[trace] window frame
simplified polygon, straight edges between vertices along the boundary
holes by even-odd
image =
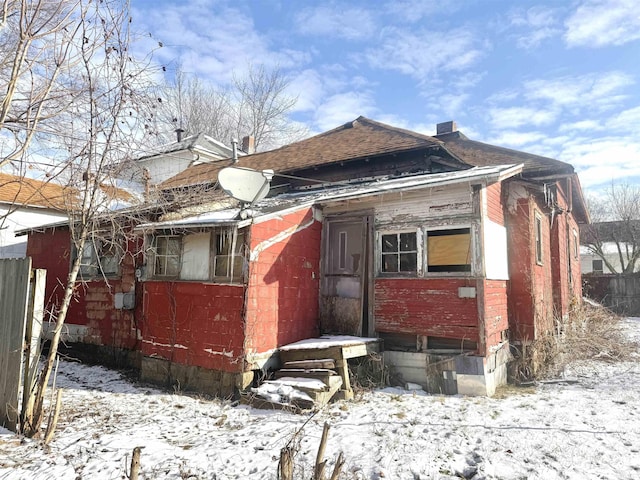
[[[376,231],[375,273],[377,278],[397,277],[404,278],[408,277],[413,278],[461,277],[467,277],[475,275],[476,267],[474,260],[475,251],[477,247],[474,233],[477,227],[472,223],[431,226],[424,225],[413,229],[395,229],[387,228]],[[440,232],[450,230],[464,230],[469,231],[469,247],[470,251],[469,260],[469,269],[460,271],[428,271],[428,233],[438,231]],[[417,263],[416,271],[408,272],[386,272],[382,270],[383,266],[382,237],[386,235],[396,234],[399,235],[403,233],[416,233]]]
[[[543,265],[543,252],[542,229],[542,215],[537,211],[535,211],[534,216],[534,249],[536,264]]]
[[[574,257],[575,259],[579,259],[580,255],[579,241],[579,237],[578,233],[576,229],[572,230],[574,242]]]
[[[149,269],[146,279],[158,281],[169,280],[173,281],[213,283],[242,285],[246,282],[247,264],[248,259],[246,245],[247,231],[234,226],[224,227],[220,226],[190,231],[161,231],[152,233],[149,237],[150,248],[151,253],[147,262]],[[210,233],[208,244],[208,273],[207,278],[185,278],[183,274],[185,250],[185,238],[199,233]],[[177,239],[179,243],[179,254],[158,254],[157,242],[159,238]],[[163,275],[158,273],[157,264],[159,257],[165,257],[165,271],[167,267],[167,258],[177,257],[177,272],[171,272]],[[220,250],[218,244],[220,235],[230,234],[232,253],[225,253]],[[222,258],[231,259],[227,267],[225,275],[216,275],[216,271]],[[234,266],[240,263],[240,272],[236,271]]]
[[[420,275],[422,270],[421,229],[386,230],[377,232],[377,243],[378,249],[376,257],[378,265],[376,270],[379,276],[391,276],[416,277]],[[400,254],[411,254],[415,252],[416,260],[416,270],[400,271]],[[415,234],[415,240],[416,250],[401,250],[400,234]],[[394,252],[383,252],[383,236],[397,235],[397,250]],[[398,271],[383,271],[384,261],[384,255],[397,255],[398,259],[397,263]]]
[[[163,233],[159,235],[153,235],[152,244],[153,259],[152,266],[152,277],[156,279],[179,279],[182,266],[183,248],[183,239],[184,235],[170,234]],[[162,239],[177,239],[179,242],[178,248],[179,254],[158,254],[158,239]],[[167,259],[170,257],[177,257],[178,262],[177,263],[178,267],[176,273],[168,274],[161,274],[157,272],[158,258],[163,256],[165,259],[165,272],[167,269]]]
[[[230,248],[232,253],[218,253],[218,236],[224,233],[228,229],[223,227],[217,227],[211,230],[211,243],[210,257],[211,261],[210,270],[210,278],[213,282],[217,283],[240,284],[244,283],[247,264],[246,245],[246,232],[234,227],[231,233],[232,240]],[[217,259],[222,258],[231,259],[227,266],[227,275],[216,275]],[[242,259],[241,264],[241,271],[237,275],[234,268],[236,258]]]
[[[91,237],[86,239],[80,256],[80,268],[78,274],[82,281],[92,280],[118,278],[121,273],[120,265],[122,257],[118,249],[118,241],[106,236],[104,238],[98,237]],[[113,270],[105,271],[104,266],[109,264],[106,258],[112,258],[115,262]],[[79,252],[74,243],[73,248],[74,256],[73,261],[77,258]],[[110,255],[105,254],[105,250],[111,252]]]
[[[425,247],[425,261],[424,266],[425,273],[432,275],[472,275],[474,271],[474,264],[473,260],[475,249],[473,231],[472,225],[453,225],[433,227],[425,227],[423,243]],[[460,270],[434,271],[429,271],[428,244],[429,232],[459,231],[460,230],[468,230],[469,238],[469,263],[463,265],[468,265],[470,269]]]
[[[604,261],[601,259],[592,259],[592,265],[591,265],[593,274],[594,273],[603,274],[604,272]],[[600,268],[598,269],[595,268],[595,262],[600,262]]]

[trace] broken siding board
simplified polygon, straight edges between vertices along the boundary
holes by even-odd
[[[479,338],[477,298],[458,298],[458,288],[468,286],[472,282],[475,286],[476,280],[443,278],[385,279],[380,278],[375,280],[375,314],[376,328],[378,332],[402,333],[463,339],[478,342]]]
[[[400,201],[389,201],[375,205],[375,226],[385,226],[401,224],[422,224],[426,219],[445,217],[467,215],[473,216],[474,212],[473,205],[473,195],[470,188],[463,189],[453,189],[445,191],[435,191],[431,189],[423,193],[418,197],[404,198]]]

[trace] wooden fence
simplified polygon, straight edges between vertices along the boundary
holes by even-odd
[[[583,291],[584,295],[602,304],[617,313],[622,315],[633,316],[640,316],[640,273],[626,275],[618,274],[590,274],[583,275]]]
[[[21,394],[25,397],[28,393],[34,379],[40,350],[40,341],[42,326],[46,270],[31,270],[31,258],[22,258],[18,259],[0,259],[0,425],[15,432],[18,423],[20,398]]]

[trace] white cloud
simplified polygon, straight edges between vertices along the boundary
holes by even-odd
[[[531,107],[508,107],[506,108],[492,108],[488,110],[490,126],[492,130],[501,129],[512,129],[528,125],[539,126],[551,124],[556,118],[559,112],[551,110],[530,108]]]
[[[488,140],[488,143],[511,148],[517,149],[529,144],[532,144],[538,142],[546,137],[546,135],[540,132],[534,132],[502,131],[496,136]]]
[[[297,112],[312,111],[316,109],[325,93],[325,88],[322,77],[316,70],[310,69],[306,69],[293,78],[287,90],[289,95],[298,98],[293,110]]]
[[[258,63],[273,67],[278,66],[283,68],[298,67],[310,61],[309,54],[299,50],[291,49],[272,51],[269,46],[269,39],[257,31],[252,18],[240,9],[223,6],[212,0],[201,0],[182,3],[161,4],[144,10],[134,9],[134,19],[139,30],[153,31],[154,37],[165,45],[153,55],[157,62],[166,65],[170,71],[180,63],[183,70],[215,83],[229,83],[234,73],[239,74],[251,63]]]
[[[584,0],[574,13],[565,23],[566,30],[564,38],[568,46],[573,47],[583,46],[590,47],[601,47],[609,45],[622,45],[640,39],[640,18],[637,0]]]
[[[355,119],[361,115],[372,117],[377,111],[372,95],[367,92],[354,92],[353,91],[333,95],[326,99],[317,109],[315,113],[315,122],[320,131],[328,130]]]
[[[640,142],[640,138],[637,133],[640,132],[640,105],[623,111],[610,118],[606,123],[607,129],[612,132],[621,132],[633,134],[633,137]]]
[[[564,132],[572,132],[595,131],[600,130],[604,127],[602,122],[598,122],[593,120],[580,120],[582,121],[573,122],[565,124],[560,125],[559,131]]]
[[[377,29],[376,23],[371,13],[365,9],[324,4],[324,5],[306,8],[296,14],[295,19],[298,33],[305,35],[328,36],[332,38],[341,38],[349,40],[362,40],[371,37]]]
[[[394,27],[387,27],[381,33],[381,44],[368,50],[365,54],[365,58],[372,67],[388,70],[394,70],[414,78],[423,83],[439,71],[457,71],[467,69],[476,62],[482,55],[477,39],[469,29],[456,29],[448,32],[426,31],[415,32]]]
[[[389,3],[384,7],[387,13],[396,17],[403,21],[411,23],[416,23],[424,18],[441,12],[452,13],[460,8],[459,2],[444,2],[440,0],[396,0]]]
[[[524,10],[518,10],[511,13],[509,17],[510,23],[513,28],[524,30],[523,32],[516,35],[516,43],[518,47],[526,49],[536,47],[545,40],[561,34],[562,30],[559,27],[559,13],[558,9],[541,6],[537,6]]]
[[[551,80],[543,79],[533,80],[525,83],[524,87],[526,99],[546,100],[557,106],[570,107],[587,107],[591,109],[595,107],[608,108],[624,97],[617,96],[620,91],[634,83],[633,77],[622,72],[612,71],[614,72],[594,73],[586,75],[559,77]]]

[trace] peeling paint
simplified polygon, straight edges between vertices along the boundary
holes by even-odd
[[[233,351],[229,352],[225,351],[227,350],[219,351],[215,351],[211,349],[204,349],[204,351],[210,354],[215,355],[221,355],[226,357],[233,358],[234,354]]]
[[[260,253],[272,246],[313,225],[316,221],[314,218],[307,222],[307,223],[288,228],[271,238],[263,241],[253,248],[250,255],[250,261],[257,261],[259,257]]]
[[[188,347],[180,344],[165,344],[157,342],[150,340],[143,339],[142,342],[150,345],[169,348],[175,348],[188,350]]]

